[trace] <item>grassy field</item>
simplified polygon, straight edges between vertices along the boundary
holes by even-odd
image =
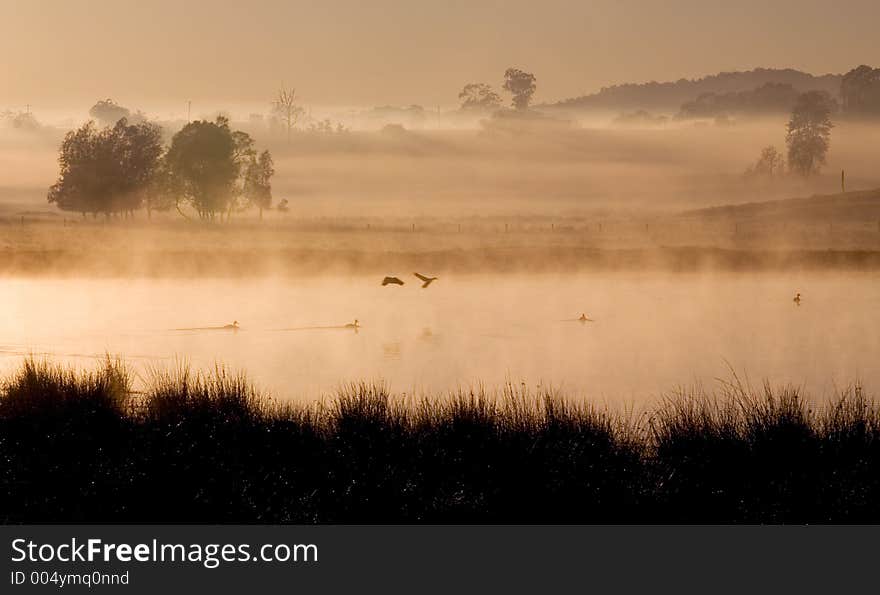
[[[880,269],[880,191],[759,203],[679,213],[573,211],[567,215],[452,216],[344,217],[302,217],[273,213],[261,222],[253,216],[240,216],[229,223],[204,225],[167,215],[108,221],[43,211],[37,212],[8,209],[0,214],[0,275],[171,276],[234,276],[359,273],[380,274],[399,269],[428,269],[438,272],[481,272],[640,269],[676,270],[827,269]]]
[[[111,360],[95,373],[75,372],[32,360],[6,380],[0,393],[0,518],[3,522],[340,523],[402,522],[515,523],[539,522],[708,523],[880,523],[880,408],[857,388],[842,392],[836,400],[815,408],[794,388],[753,390],[734,379],[719,395],[677,393],[641,416],[596,409],[552,393],[534,395],[512,386],[418,401],[406,400],[370,383],[349,386],[329,401],[312,407],[281,405],[255,390],[244,377],[217,370],[203,375],[187,369],[155,372],[144,393],[132,394],[127,370]]]

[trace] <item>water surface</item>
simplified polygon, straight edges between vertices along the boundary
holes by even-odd
[[[880,313],[880,277],[876,274],[617,274],[565,276],[445,276],[424,290],[412,275],[398,273],[407,285],[382,287],[374,278],[135,280],[9,279],[0,281],[0,301],[6,314],[0,319],[0,372],[16,367],[27,353],[44,354],[85,368],[106,353],[123,355],[137,371],[186,359],[199,368],[221,363],[247,372],[260,386],[283,398],[313,399],[348,381],[382,379],[401,392],[440,392],[481,383],[491,387],[506,382],[548,385],[602,402],[633,403],[648,400],[676,386],[699,382],[710,388],[733,367],[753,380],[801,384],[817,395],[830,394],[837,387],[859,380],[870,390],[880,386]],[[356,330],[342,326],[357,318],[363,327]],[[796,290],[804,295],[799,308],[791,301]],[[217,329],[238,320],[241,330]],[[584,312],[596,322],[575,321]]]

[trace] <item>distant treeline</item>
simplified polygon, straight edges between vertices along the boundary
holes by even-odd
[[[712,117],[741,114],[786,113],[791,110],[800,94],[810,91],[826,92],[844,114],[858,116],[880,116],[880,70],[863,64],[843,75],[830,75],[817,76],[791,69],[756,69],[751,71],[723,73],[692,80],[684,79],[675,82],[627,84],[604,88],[596,94],[564,100],[546,107],[577,109],[657,110],[664,111],[677,110],[679,117],[688,118]]]
[[[810,406],[796,389],[749,388],[734,378],[716,398],[697,393],[675,393],[642,416],[630,417],[568,401],[553,393],[530,394],[525,388],[506,386],[495,398],[482,391],[461,392],[443,399],[404,402],[381,386],[360,383],[344,389],[328,404],[313,407],[283,404],[266,399],[243,378],[220,370],[204,376],[184,368],[172,373],[157,372],[142,395],[133,395],[127,370],[113,361],[96,373],[78,373],[30,360],[4,383],[0,396],[0,517],[4,523],[110,522],[223,523],[596,523],[880,523],[880,408],[857,387],[822,405]]]
[[[597,93],[560,101],[552,106],[557,107],[588,109],[609,109],[630,110],[637,109],[678,110],[681,105],[706,93],[723,94],[750,91],[769,83],[789,85],[797,91],[822,90],[834,95],[839,92],[842,76],[829,74],[818,76],[792,69],[772,69],[758,68],[750,71],[740,72],[725,72],[696,79],[681,79],[671,82],[630,83],[603,88]]]

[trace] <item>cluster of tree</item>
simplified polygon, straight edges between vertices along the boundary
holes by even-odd
[[[40,129],[40,125],[32,112],[28,111],[14,111],[8,110],[0,113],[0,120],[10,127],[15,129],[31,131]]]
[[[841,82],[840,95],[844,113],[856,115],[880,115],[880,68],[875,69],[865,65],[861,65],[845,74]]]
[[[61,145],[59,157],[60,173],[58,181],[49,189],[48,200],[64,210],[95,214],[100,213],[109,214],[130,213],[140,208],[144,204],[158,168],[162,150],[161,130],[157,125],[148,123],[130,124],[123,118],[110,127],[99,128],[91,121],[66,135]]]
[[[504,74],[504,82],[502,88],[510,94],[512,107],[518,110],[527,110],[531,102],[532,97],[536,90],[536,77],[532,74],[517,68],[508,68]],[[461,109],[466,110],[493,111],[501,108],[502,98],[488,83],[469,83],[464,86],[458,96],[461,103]]]
[[[349,131],[341,122],[338,122],[334,125],[329,118],[324,118],[326,119],[316,121],[309,124],[308,130],[310,133],[327,135],[338,134],[343,134]]]
[[[724,93],[703,93],[694,100],[683,103],[677,116],[682,119],[693,118],[712,118],[725,115],[741,114],[786,113],[790,111],[796,102],[799,95],[798,91],[790,84],[770,82],[749,91],[736,91]]]
[[[129,123],[124,117],[111,126],[99,128],[92,121],[66,135],[59,152],[60,175],[58,181],[49,189],[48,200],[64,210],[107,215],[129,214],[143,207],[149,212],[176,208],[184,217],[183,205],[189,205],[202,220],[214,220],[218,214],[228,219],[233,211],[253,206],[261,211],[272,206],[271,178],[274,173],[273,161],[268,151],[257,152],[252,138],[246,133],[230,129],[228,119],[219,116],[215,121],[192,121],[174,135],[167,150],[163,147],[161,127],[149,122]]]
[[[746,177],[753,178],[769,179],[782,176],[786,171],[806,178],[818,173],[826,161],[833,124],[830,118],[837,104],[828,93],[820,91],[809,91],[798,96],[786,128],[787,164],[781,153],[773,146],[765,147],[756,163],[748,168],[745,173]]]

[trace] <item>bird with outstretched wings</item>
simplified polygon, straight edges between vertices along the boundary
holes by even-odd
[[[412,273],[420,280],[423,281],[422,288],[426,288],[434,281],[438,279],[437,277],[428,277],[417,272]]]

